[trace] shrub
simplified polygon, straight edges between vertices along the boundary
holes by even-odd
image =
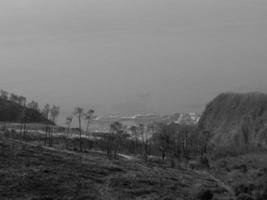
[[[238,194],[237,200],[255,200],[248,194],[243,193],[239,195]]]
[[[213,196],[214,196],[212,191],[208,190],[204,189],[206,190],[202,190],[197,194],[196,199],[199,200],[212,200]]]

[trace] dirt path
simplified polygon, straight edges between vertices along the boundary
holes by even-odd
[[[206,171],[195,171],[199,174],[202,174],[206,176],[212,180],[214,180],[218,185],[219,186],[223,188],[228,192],[229,196],[227,198],[231,199],[232,200],[236,200],[236,196],[235,193],[231,187],[227,185],[222,181],[217,178],[208,172]]]

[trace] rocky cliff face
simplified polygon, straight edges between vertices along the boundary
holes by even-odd
[[[199,122],[199,128],[207,130],[211,133],[211,138],[210,142],[216,145],[225,146],[233,144],[244,144],[246,139],[250,144],[267,146],[267,95],[260,93],[248,93],[244,94],[228,93],[223,93],[218,96],[206,106],[206,108]],[[247,134],[247,139],[246,137],[246,132]]]

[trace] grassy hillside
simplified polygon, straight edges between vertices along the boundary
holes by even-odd
[[[267,146],[267,131],[266,127],[267,123],[267,95],[260,93],[247,93],[243,94],[231,93],[223,93],[218,96],[212,101],[207,105],[205,111],[200,119],[199,126],[204,129],[210,131],[211,135],[212,135],[211,142],[217,145],[241,144],[244,143],[244,138],[242,130],[242,127],[247,127],[249,135],[248,138],[250,144]]]
[[[7,122],[21,122],[25,120],[23,113],[24,109],[24,107],[19,104],[6,99],[0,98],[0,121]],[[37,110],[29,108],[26,107],[25,114],[25,115],[27,118],[27,123],[53,123],[47,119]]]
[[[123,159],[115,160],[109,160],[101,154],[93,153],[78,153],[30,144],[22,143],[2,137],[0,133],[0,199],[40,200],[47,199],[70,199],[85,200],[96,199],[109,200],[142,199],[153,200],[157,199],[174,200],[180,199],[193,200],[208,200],[212,193],[217,200],[224,199],[229,195],[229,191],[205,173],[195,172],[191,170],[175,169],[153,165],[148,165],[142,162]]]

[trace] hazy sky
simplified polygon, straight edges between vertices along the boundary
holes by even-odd
[[[241,92],[255,90],[267,92],[267,0],[262,0],[0,0],[0,87],[6,90],[26,96],[30,99],[35,99],[42,104],[46,103],[57,104],[61,106],[63,115],[71,111],[74,106],[79,105],[85,108],[94,108],[100,115],[111,114],[121,114],[125,115],[137,113],[156,112],[168,113],[193,111],[201,112],[208,101],[220,92],[229,91]]]

